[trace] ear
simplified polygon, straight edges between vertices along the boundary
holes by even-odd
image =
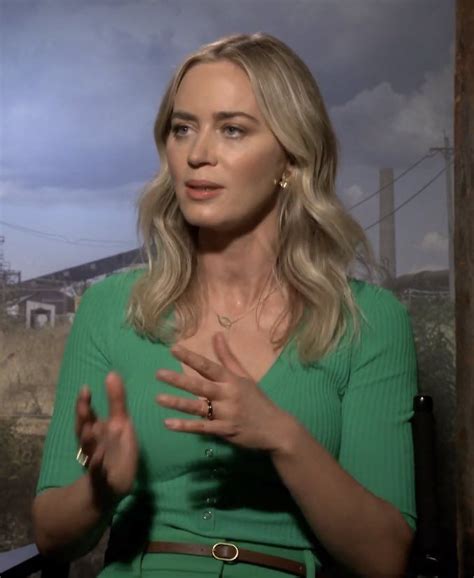
[[[289,157],[288,156],[283,175],[287,180],[293,175],[295,168],[295,162],[293,158]]]

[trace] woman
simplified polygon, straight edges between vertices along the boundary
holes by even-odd
[[[313,575],[325,559],[352,573],[367,576],[403,575],[415,525],[412,448],[410,423],[412,399],[416,391],[416,365],[409,321],[405,309],[386,291],[350,277],[350,268],[358,258],[370,262],[370,252],[362,228],[347,214],[335,195],[337,142],[318,89],[306,65],[282,42],[266,34],[229,36],[201,48],[181,65],[167,89],[156,121],[155,136],[161,160],[160,172],[143,194],[139,209],[139,222],[148,256],[147,270],[113,276],[89,289],[82,300],[66,349],[33,512],[37,544],[44,554],[73,557],[92,548],[111,522],[110,547],[102,576],[155,575],[161,578],[198,575],[218,577]]]

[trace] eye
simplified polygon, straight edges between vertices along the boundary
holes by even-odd
[[[223,131],[229,136],[233,138],[235,138],[243,135],[245,132],[243,129],[234,125],[227,125],[223,127]]]
[[[184,136],[186,135],[189,129],[189,126],[182,124],[176,124],[172,125],[171,130],[172,134],[177,137]]]

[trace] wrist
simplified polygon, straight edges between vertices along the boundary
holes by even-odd
[[[90,471],[86,474],[88,482],[93,507],[99,515],[106,515],[114,509],[123,496],[116,494],[107,482],[105,476],[96,473],[92,474]]]
[[[301,442],[301,440],[304,434],[304,428],[292,415],[285,413],[282,419],[279,423],[277,443],[271,453],[272,459],[282,459],[290,457],[294,455]]]

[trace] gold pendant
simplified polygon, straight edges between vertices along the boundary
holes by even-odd
[[[233,321],[226,316],[222,315],[222,316],[217,314],[218,323],[223,327],[226,329],[230,329],[233,324]]]

